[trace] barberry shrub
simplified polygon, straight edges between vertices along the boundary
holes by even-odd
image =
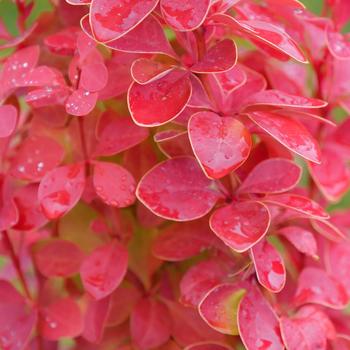
[[[325,0],[321,15],[314,14],[296,0],[8,0],[0,3],[0,150],[1,154],[0,249],[0,348],[4,350],[234,350],[350,350],[350,324],[348,304],[350,300],[350,211],[346,207],[350,180],[350,37],[346,30],[350,17],[350,0]]]

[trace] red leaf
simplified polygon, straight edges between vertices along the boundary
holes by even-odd
[[[297,314],[290,318],[284,317],[280,318],[280,326],[283,340],[288,350],[311,350],[315,349],[326,350],[327,346],[327,330],[326,325],[331,323],[327,316],[321,311],[312,306],[307,306],[298,310]]]
[[[296,249],[302,253],[313,257],[317,257],[317,243],[313,233],[301,227],[297,226],[288,226],[278,230],[278,233],[287,239]]]
[[[17,291],[9,282],[2,280],[0,282],[0,345],[2,349],[11,350],[21,350],[25,348],[29,340],[32,331],[37,321],[37,313]]]
[[[248,114],[249,118],[270,135],[291,151],[313,162],[317,163],[321,163],[321,153],[317,142],[305,127],[300,122],[274,112],[275,113],[267,112],[253,112]]]
[[[329,219],[329,214],[325,212],[323,208],[317,203],[309,198],[298,195],[292,194],[279,194],[281,195],[276,195],[263,199],[264,202],[269,203],[291,209],[300,213],[308,217],[316,219]]]
[[[182,132],[177,130],[168,130],[166,131],[161,131],[154,135],[154,140],[157,144],[162,153],[168,157],[168,158],[172,158],[180,156],[192,156],[193,154],[192,148],[189,140],[187,131]]]
[[[157,347],[167,342],[170,336],[171,326],[171,318],[167,307],[162,303],[154,299],[144,298],[136,305],[130,317],[130,330],[132,339],[135,344],[140,350],[144,350]]]
[[[166,228],[158,235],[153,244],[152,251],[154,255],[160,259],[168,261],[180,261],[188,259],[197,255],[205,249],[209,248],[215,244],[216,239],[215,235],[211,232],[210,228],[205,220],[199,220],[192,222],[180,223],[176,223]]]
[[[39,57],[40,51],[39,46],[29,46],[18,51],[11,55],[4,64],[0,76],[1,81],[4,85],[3,88],[7,89],[11,89],[16,87],[17,80],[21,80],[22,76],[31,71],[37,64]]]
[[[176,59],[178,57],[170,45],[166,37],[163,29],[160,23],[154,16],[150,15],[132,30],[121,38],[107,43],[105,45],[113,50],[134,53],[142,53],[165,54]]]
[[[144,175],[140,182],[136,191],[136,195],[141,202],[154,213],[161,217],[177,221],[187,221],[197,219],[207,214],[214,206],[220,195],[215,189],[214,183],[205,177],[200,168],[194,159],[189,157],[179,157],[161,162]]]
[[[209,259],[201,262],[195,265],[188,269],[182,278],[180,282],[180,288],[181,296],[180,301],[183,305],[188,306],[197,307],[207,292],[214,287],[222,282],[227,275],[228,271],[227,271],[222,263],[216,259]]]
[[[168,74],[171,70],[175,69],[171,66],[149,59],[141,58],[135,61],[134,61],[131,67],[131,73],[134,80],[139,84],[147,84],[152,82]]]
[[[134,82],[130,87],[128,94],[128,103],[131,116],[137,125],[150,127],[164,124],[176,118],[186,106],[191,96],[191,86],[189,77],[187,72],[179,69],[174,69],[163,77],[146,85],[141,85]]]
[[[116,241],[114,241],[103,246],[97,248],[83,261],[80,271],[82,280],[85,290],[92,295],[95,299],[100,300],[113,292],[119,285],[122,281],[127,271],[128,259],[128,253],[124,246]]]
[[[53,139],[45,136],[30,136],[22,142],[21,146],[14,159],[11,169],[11,174],[15,177],[23,180],[36,181],[41,179],[50,171],[60,164],[64,157],[64,150],[62,146]]]
[[[343,285],[347,292],[348,296],[350,296],[350,281],[348,277],[350,266],[350,246],[342,242],[335,244],[331,244],[327,247],[326,254],[326,264],[328,273],[336,279],[340,283]]]
[[[286,271],[282,257],[276,249],[270,244],[265,240],[256,244],[251,250],[252,259],[254,263],[255,268],[258,280],[260,284],[270,291],[274,293],[280,292],[283,288],[285,284],[286,280]]]
[[[270,214],[266,206],[260,202],[252,201],[245,201],[243,202],[239,202],[217,209],[212,215],[210,219],[210,227],[219,238],[228,246],[238,252],[243,252],[249,249],[265,236],[270,224]]]
[[[246,291],[244,287],[248,287],[244,283],[240,284],[227,284],[218,285],[208,292],[199,305],[198,309],[201,316],[206,322],[211,327],[220,333],[232,335],[238,335],[237,320],[237,311],[239,303]]]
[[[107,297],[101,300],[96,300],[88,297],[88,303],[86,311],[84,317],[84,329],[82,333],[82,337],[87,340],[91,343],[100,343],[103,337],[104,330],[106,325],[107,319],[109,312],[110,303],[110,299],[111,298]]]
[[[45,38],[44,42],[45,44],[51,52],[62,55],[66,55],[73,56],[76,48],[76,43],[78,34],[80,31],[78,27],[70,27],[68,28],[50,35]]]
[[[191,344],[204,341],[224,341],[224,335],[221,334],[215,331],[206,324],[199,315],[197,310],[182,305],[173,301],[167,300],[167,305],[171,314],[173,323],[172,328],[172,336],[180,346],[184,347]]]
[[[285,192],[295,187],[298,183],[301,177],[301,168],[290,160],[279,158],[271,158],[261,162],[253,168],[253,169],[244,180],[239,189],[239,193],[278,193]]]
[[[226,39],[216,43],[213,47],[209,48],[202,59],[191,67],[191,71],[197,73],[215,73],[224,72],[229,70],[236,64],[237,60],[237,49],[235,44],[231,39]]]
[[[94,35],[98,41],[105,42],[117,39],[127,33],[140,23],[143,19],[151,13],[157,4],[158,0],[134,0],[130,1],[122,0],[93,0],[90,7],[90,21]]]
[[[266,45],[271,48],[278,51],[283,54],[293,58],[300,62],[304,63],[308,62],[306,57],[294,40],[280,27],[270,23],[257,20],[237,20],[227,15],[222,14],[218,14],[211,17],[211,18],[220,23],[229,25],[232,29],[241,31],[253,40]]]
[[[90,92],[94,92],[101,91],[107,85],[108,79],[108,71],[106,67],[103,63],[95,63],[93,62],[82,65],[80,78],[79,85],[80,88]]]
[[[292,95],[287,93],[279,90],[270,89],[258,92],[254,94],[244,101],[244,104],[246,107],[251,106],[255,106],[255,108],[258,106],[272,106],[281,107],[300,108],[307,109],[322,108],[327,106],[327,102],[318,99],[305,97],[306,96]]]
[[[34,251],[34,261],[36,266],[40,273],[46,277],[69,277],[78,273],[84,257],[83,253],[77,245],[70,241],[59,239],[54,239],[39,245]]]
[[[210,0],[190,0],[185,3],[179,0],[161,0],[160,5],[163,17],[170,26],[179,31],[190,31],[195,29],[199,27],[203,22],[209,10],[209,7],[211,3]]]
[[[200,112],[195,114],[190,118],[188,126],[189,130],[189,136],[193,150],[208,177],[213,178],[219,178],[223,177],[239,167],[249,156],[252,143],[250,135],[248,131],[241,122],[232,117],[223,117],[211,112]]]
[[[96,104],[98,96],[97,92],[90,92],[80,88],[74,91],[68,98],[65,105],[67,113],[76,116],[84,116],[90,113],[94,108]]]
[[[225,72],[215,74],[214,77],[218,82],[222,90],[223,94],[227,95],[229,94],[240,87],[244,84],[245,84],[247,80],[247,76],[244,71],[239,64]]]
[[[97,195],[101,198],[103,202],[114,207],[123,208],[132,205],[135,200],[135,193],[136,183],[131,173],[121,166],[117,164],[105,162],[94,162],[94,167],[93,182]]]
[[[328,26],[327,30],[326,31],[326,35],[328,46],[329,49],[332,55],[337,59],[343,59],[345,60],[350,58],[350,42],[346,40],[345,36],[338,32],[334,31]]]
[[[309,168],[313,179],[322,193],[328,200],[336,202],[347,192],[350,187],[350,171],[345,161],[339,152],[328,148],[322,150],[321,160],[321,164],[309,164]]]
[[[123,323],[129,318],[130,314],[134,307],[137,302],[141,299],[142,295],[141,291],[132,284],[128,282],[124,281],[111,295],[110,302],[107,324],[109,326],[117,326]]]
[[[38,198],[44,213],[49,219],[55,219],[63,215],[74,207],[80,199],[85,186],[84,165],[85,164],[80,163],[76,164],[68,165],[56,168],[46,174],[40,183],[38,191]]]
[[[107,111],[100,118],[97,130],[98,144],[97,142],[96,148],[93,154],[95,156],[108,156],[117,154],[135,146],[143,141],[147,138],[149,133],[146,128],[142,128],[134,124],[130,118],[131,117],[117,117],[112,111]]]
[[[192,74],[190,76],[192,88],[192,94],[190,99],[188,103],[188,107],[201,108],[213,109],[213,105],[209,98],[207,93],[202,82],[196,75]]]
[[[0,106],[0,138],[2,138],[10,136],[15,131],[17,124],[18,117],[17,113],[17,109],[14,106],[5,104],[5,105]]]
[[[264,349],[283,350],[284,348],[280,336],[278,320],[276,314],[256,286],[251,286],[247,293],[243,298],[239,306],[238,313],[238,325],[241,338],[244,345],[247,349]]]
[[[83,329],[83,317],[80,309],[77,303],[72,298],[64,298],[56,301],[46,307],[41,309],[40,329],[43,337],[50,340],[57,340],[64,337],[76,337],[82,333]]]
[[[47,218],[43,214],[37,197],[38,189],[38,184],[29,184],[24,186],[17,190],[14,196],[14,200],[19,213],[19,217],[14,229],[22,231],[28,231],[39,228],[43,226],[47,223]],[[8,206],[8,202],[6,205]]]
[[[309,303],[313,303],[336,309],[341,309],[345,308],[349,300],[345,289],[340,283],[336,281],[334,277],[330,276],[322,269],[311,267],[306,267],[301,273],[299,277],[298,286],[295,296],[295,302],[299,305]]]
[[[337,242],[347,239],[347,235],[344,233],[337,227],[327,220],[311,220],[311,223],[314,229],[319,233],[328,239]]]

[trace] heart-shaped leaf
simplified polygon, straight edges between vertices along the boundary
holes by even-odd
[[[227,206],[217,209],[210,218],[210,227],[219,238],[228,246],[238,252],[243,252],[249,249],[265,236],[270,224],[270,214],[266,206],[260,202],[252,201],[245,201],[243,202],[237,202]]]
[[[188,127],[191,144],[194,152],[208,177],[215,178],[221,178],[237,168],[248,158],[252,143],[250,134],[243,124],[233,117],[221,117],[215,113],[211,112],[200,112],[193,115],[190,119]]]

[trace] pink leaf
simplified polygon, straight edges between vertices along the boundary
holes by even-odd
[[[193,222],[176,223],[166,228],[158,235],[153,244],[152,253],[160,259],[168,261],[180,261],[188,259],[197,255],[204,250],[214,245],[216,240],[215,236],[211,231],[206,221],[202,220],[198,220]]]
[[[346,40],[345,36],[340,33],[337,32],[332,30],[328,27],[328,29],[326,30],[328,47],[332,55],[337,59],[343,59],[345,60],[350,58],[350,42]]]
[[[74,207],[80,199],[85,186],[84,164],[78,163],[79,164],[68,165],[56,168],[46,174],[40,183],[38,191],[38,198],[44,213],[49,219],[55,219],[63,215]]]
[[[84,255],[78,246],[72,242],[60,239],[54,239],[39,245],[34,251],[34,261],[36,266],[40,273],[46,277],[69,277],[78,274]]]
[[[224,72],[229,70],[236,64],[237,58],[237,49],[235,44],[231,39],[226,39],[219,42],[207,50],[207,51],[202,59],[191,67],[191,71],[198,73],[215,73]]]
[[[193,115],[190,119],[188,127],[189,129],[189,135],[193,150],[208,177],[213,178],[221,178],[238,168],[248,157],[250,152],[252,141],[249,133],[242,123],[232,117],[223,117],[211,112],[200,112]]]
[[[205,177],[201,169],[193,158],[187,157],[179,157],[161,162],[144,175],[139,184],[136,193],[139,200],[154,213],[158,216],[177,221],[187,221],[197,219],[207,214],[214,206],[220,195],[215,189],[214,183]]]
[[[100,343],[102,339],[108,316],[109,312],[110,303],[110,299],[111,298],[107,297],[101,300],[96,300],[92,298],[88,298],[88,302],[86,311],[84,317],[84,329],[82,333],[82,337],[87,340],[91,343]]]
[[[25,348],[29,340],[32,331],[37,321],[37,313],[8,281],[0,280],[0,345],[2,349],[11,350],[21,350]]]
[[[166,37],[163,29],[160,23],[154,16],[150,15],[131,31],[121,38],[107,43],[105,45],[113,50],[124,51],[122,52],[164,54],[174,58],[178,57],[170,45]]]
[[[51,52],[62,55],[66,55],[73,56],[76,48],[77,36],[80,31],[78,27],[70,27],[50,35],[45,38],[44,42],[45,44]]]
[[[190,306],[195,307],[199,304],[207,292],[214,287],[222,282],[227,275],[228,271],[225,269],[224,265],[215,259],[211,259],[209,260],[205,260],[195,265],[188,269],[182,278],[180,282],[180,289],[181,295],[180,302],[186,306]]]
[[[94,35],[98,41],[105,42],[117,39],[121,37],[127,33],[140,23],[145,17],[151,13],[157,4],[158,0],[133,0],[129,1],[123,0],[92,0],[90,8],[90,21]]]
[[[101,91],[107,85],[108,79],[108,71],[106,67],[103,63],[86,63],[81,68],[81,72],[79,84],[79,87],[85,90],[90,92],[94,92]]]
[[[249,118],[270,135],[290,150],[311,161],[317,163],[321,163],[321,153],[317,142],[309,132],[300,122],[278,114],[279,113],[263,112],[253,112],[248,114]]]
[[[298,195],[292,194],[282,194],[271,196],[262,200],[265,202],[291,209],[300,213],[308,217],[316,219],[329,219],[329,214],[325,212],[323,208],[317,203],[309,198]]]
[[[192,156],[193,154],[192,148],[189,140],[187,131],[182,132],[177,130],[169,130],[165,131],[161,131],[154,135],[154,140],[157,144],[162,153],[169,158],[173,158],[179,156],[184,156],[188,155]]]
[[[235,65],[234,67],[229,70],[225,72],[215,74],[214,77],[218,82],[224,94],[227,95],[229,94],[243,85],[247,81],[247,77],[244,71],[241,67],[240,65]]]
[[[212,103],[209,98],[207,93],[202,82],[196,75],[192,74],[191,74],[190,78],[191,80],[192,90],[192,94],[190,99],[188,103],[188,107],[201,108],[213,109],[213,107]]]
[[[270,215],[266,206],[259,202],[246,201],[242,202],[237,202],[227,206],[217,209],[210,218],[210,227],[219,238],[228,246],[238,252],[243,252],[249,249],[265,236],[270,224]]]
[[[170,336],[171,326],[171,318],[167,307],[162,303],[154,299],[144,298],[136,305],[130,317],[130,330],[132,339],[135,344],[140,350],[144,350],[157,347],[167,342]]]
[[[128,103],[131,116],[137,125],[150,127],[164,124],[176,118],[186,106],[191,96],[191,86],[188,73],[178,69],[174,69],[163,77],[146,85],[141,85],[134,82],[130,87],[128,94]]]
[[[219,284],[209,291],[205,296],[199,305],[198,309],[201,316],[206,322],[211,327],[220,333],[232,335],[238,335],[237,320],[237,311],[239,303],[246,291],[244,288],[248,286],[243,283],[233,284]]]
[[[319,233],[328,239],[335,242],[339,242],[345,239],[347,239],[347,235],[341,231],[338,227],[333,224],[328,220],[311,220],[311,223],[314,229]]]
[[[307,59],[305,55],[296,43],[282,28],[268,22],[257,20],[237,20],[234,18],[227,15],[218,14],[211,17],[211,18],[220,23],[229,25],[232,29],[241,31],[254,41],[266,45],[274,50],[276,50],[284,55],[291,57],[302,63],[308,63]]]
[[[161,0],[160,5],[163,17],[170,26],[179,31],[190,31],[195,29],[199,27],[203,22],[209,10],[210,0],[190,0],[185,3],[179,0]]]
[[[94,167],[93,182],[97,195],[101,198],[103,202],[114,207],[123,208],[132,205],[135,200],[135,191],[136,185],[135,180],[128,170],[117,164],[105,162],[95,162]]]
[[[82,313],[77,303],[72,298],[65,298],[57,300],[48,306],[41,309],[40,329],[44,338],[51,340],[57,340],[64,337],[76,337],[82,333],[83,329],[83,318]]]
[[[241,338],[244,345],[247,349],[256,350],[260,349],[283,350],[284,346],[280,336],[278,320],[276,315],[271,306],[263,296],[256,286],[253,285],[248,291],[241,302],[238,311],[238,325]]]
[[[7,105],[4,105],[0,106],[0,138],[8,137],[12,134],[13,134],[16,128],[17,124],[18,117],[17,110],[14,106],[5,104]]]
[[[335,278],[329,275],[322,269],[311,267],[306,267],[301,273],[299,277],[298,286],[295,296],[295,302],[300,305],[307,303],[313,303],[336,309],[341,309],[345,308],[349,300],[345,289]]]
[[[83,261],[80,271],[82,280],[85,290],[92,295],[95,299],[100,300],[113,292],[120,284],[126,274],[128,262],[128,253],[124,246],[116,241],[114,241],[103,246],[97,248]]]
[[[41,179],[50,171],[51,171],[60,164],[64,156],[64,150],[62,146],[53,139],[45,136],[36,136],[32,135],[25,139],[16,155],[12,164],[11,174],[15,177],[23,180],[36,181]]]
[[[84,116],[90,113],[94,108],[96,104],[98,96],[97,92],[90,92],[83,89],[79,89],[74,91],[68,98],[65,105],[67,113],[76,116]]]
[[[239,189],[239,193],[276,193],[285,192],[295,187],[298,183],[301,177],[301,168],[290,160],[279,158],[271,158],[261,162],[253,168],[253,169],[244,180]]]
[[[29,184],[20,188],[15,192],[14,197],[15,204],[18,209],[19,217],[14,229],[22,231],[28,231],[39,228],[43,226],[47,223],[47,218],[43,214],[39,203],[37,194],[38,192],[38,184]]]
[[[340,200],[343,195],[347,192],[350,187],[350,171],[345,161],[339,152],[328,148],[322,150],[321,160],[322,164],[309,164],[309,168],[313,179],[322,193],[328,200],[336,202]]]
[[[107,111],[102,115],[98,125],[97,132],[98,141],[93,156],[108,156],[117,154],[135,146],[143,141],[147,138],[149,133],[146,128],[142,128],[134,124],[130,118],[131,117],[118,117],[113,112]]]
[[[284,317],[280,318],[280,326],[283,340],[288,350],[311,350],[315,349],[326,350],[327,346],[327,330],[326,325],[331,323],[327,316],[321,311],[312,306],[306,306],[298,310],[297,314],[290,318]]]
[[[258,92],[254,94],[244,101],[245,107],[252,106],[269,106],[284,107],[309,109],[322,108],[327,106],[327,102],[318,99],[305,97],[306,96],[292,95],[287,93],[279,90],[270,89]]]
[[[36,65],[38,61],[40,52],[39,46],[29,46],[18,51],[11,55],[8,59],[4,64],[0,77],[5,88],[10,89],[16,87],[16,82],[24,75],[31,71]]]
[[[168,74],[171,70],[175,69],[172,66],[164,64],[163,63],[144,58],[141,58],[135,61],[134,61],[131,67],[131,73],[134,80],[136,82],[139,84],[147,84],[152,82]]]
[[[288,226],[278,230],[278,233],[284,237],[300,252],[313,257],[317,257],[317,243],[313,233],[301,227],[297,226]]]
[[[255,268],[258,280],[260,284],[270,291],[274,293],[280,292],[283,288],[285,284],[286,280],[286,270],[284,264],[283,259],[279,253],[271,244],[265,240],[256,244],[251,250],[252,259],[254,263]]]

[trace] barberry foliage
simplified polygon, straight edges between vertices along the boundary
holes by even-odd
[[[0,151],[1,155],[0,192],[0,348],[6,350],[285,350],[350,350],[350,211],[347,207],[350,179],[350,35],[346,30],[350,19],[350,0],[318,0],[321,12],[316,15],[297,0],[4,0],[0,5]]]

